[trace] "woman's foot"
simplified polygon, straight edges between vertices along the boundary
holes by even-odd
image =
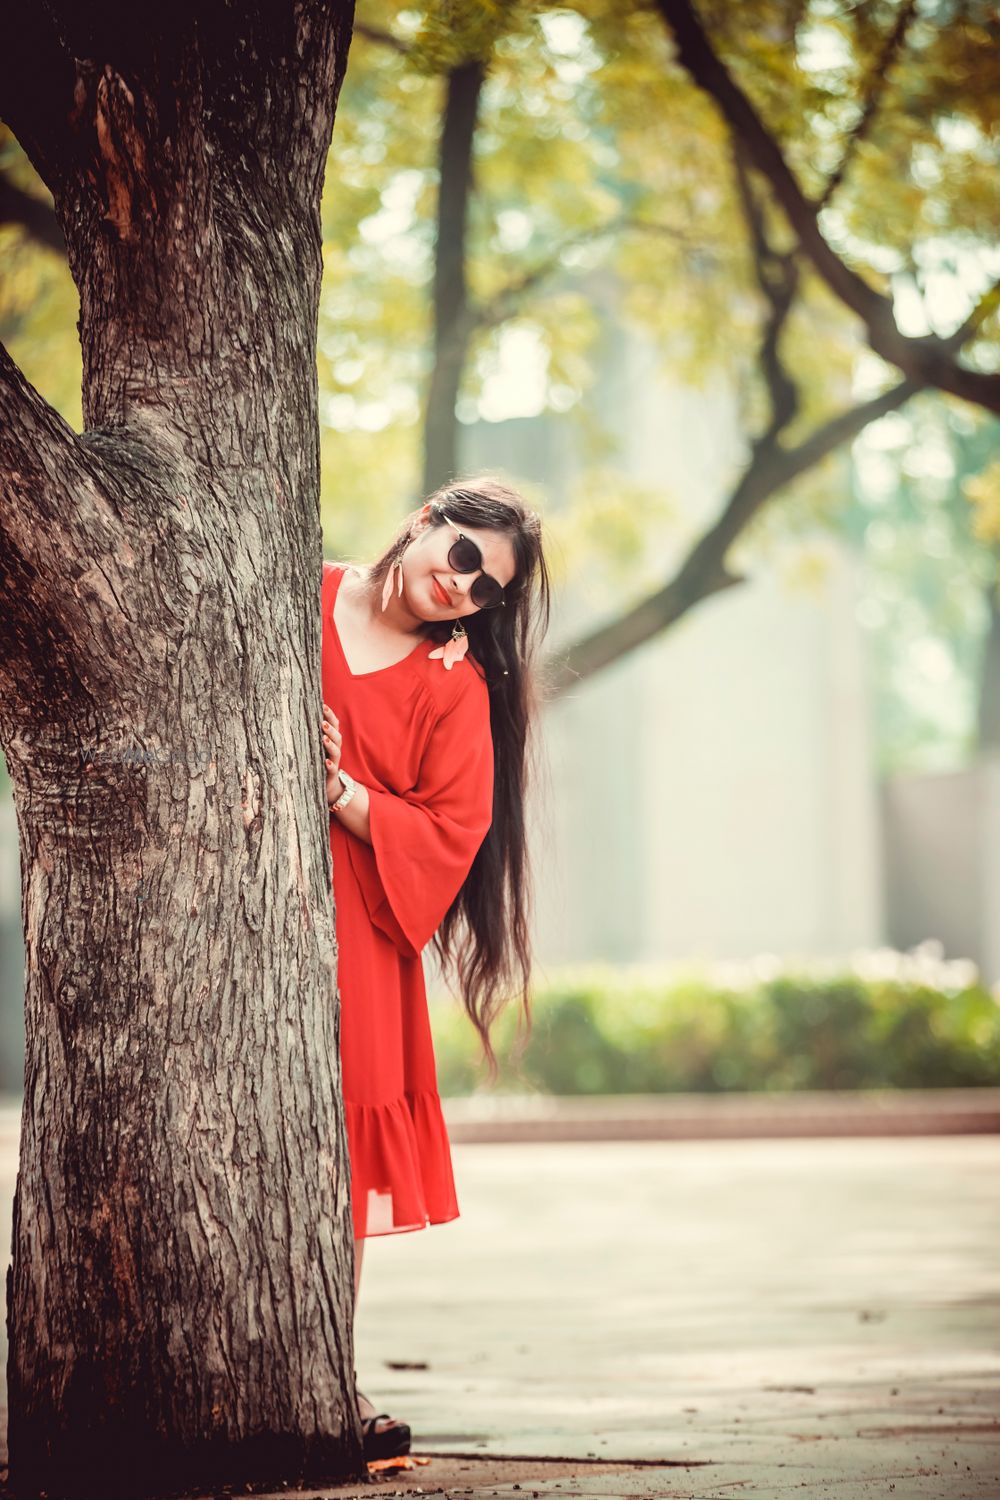
[[[357,1392],[364,1444],[364,1456],[367,1461],[379,1458],[395,1457],[409,1452],[411,1438],[410,1429],[407,1424],[400,1422],[384,1413],[378,1413],[368,1398]]]
[[[358,1392],[359,1413],[363,1421],[376,1416],[376,1408],[368,1398]],[[384,1414],[380,1414],[380,1421],[376,1424],[376,1430],[380,1432],[386,1429],[388,1424],[384,1419]]]

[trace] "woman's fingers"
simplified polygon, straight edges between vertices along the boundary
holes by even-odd
[[[342,743],[342,736],[336,714],[324,703],[323,708],[323,718],[322,733],[325,755],[325,764],[328,772],[333,773],[339,765]]]
[[[330,781],[339,771],[342,737],[337,716],[331,708],[323,703],[322,730],[325,766],[328,779],[327,783],[329,792]]]
[[[332,709],[324,703],[323,708],[323,717],[322,732],[325,754],[325,764],[328,772],[334,774],[339,768],[342,740],[338,717]]]

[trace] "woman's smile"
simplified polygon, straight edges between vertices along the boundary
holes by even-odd
[[[439,599],[444,605],[451,605],[452,601],[446,592],[438,582],[432,575],[432,583]]]

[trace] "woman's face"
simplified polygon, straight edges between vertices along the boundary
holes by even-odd
[[[490,528],[478,528],[456,520],[453,524],[432,525],[428,523],[431,508],[427,504],[420,514],[426,526],[407,550],[404,566],[406,591],[411,604],[427,619],[452,619],[478,613],[480,609],[469,596],[475,581],[484,571],[505,588],[514,580],[516,568],[513,546],[507,534]],[[458,573],[448,563],[448,552],[458,537],[458,530],[478,545],[483,559],[482,571],[473,573]]]

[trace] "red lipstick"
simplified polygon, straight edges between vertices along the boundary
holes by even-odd
[[[451,602],[449,597],[435,578],[432,578],[432,582],[442,603],[448,606]]]

